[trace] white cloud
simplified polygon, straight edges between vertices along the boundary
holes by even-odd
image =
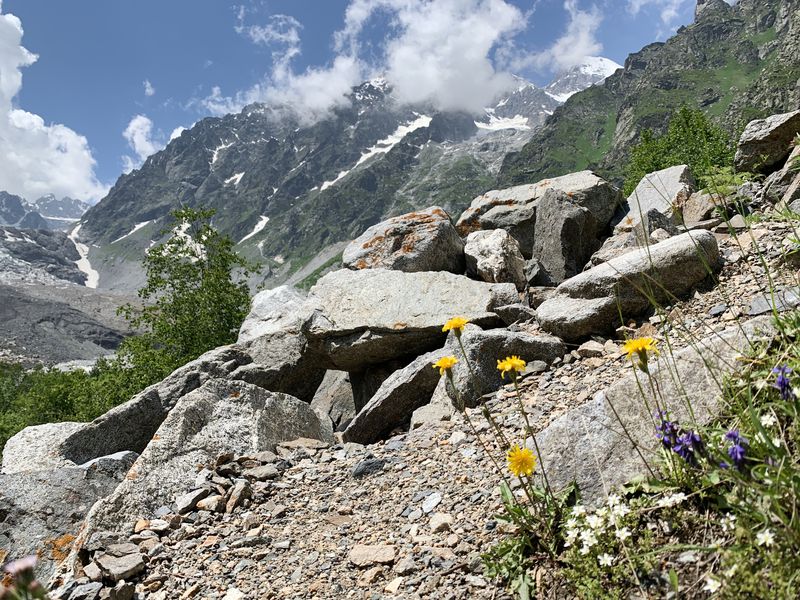
[[[671,25],[680,15],[681,9],[688,4],[694,4],[694,0],[628,0],[628,10],[631,14],[636,15],[645,7],[652,6],[659,11],[661,21],[665,25]]]
[[[581,9],[576,0],[564,0],[564,9],[568,15],[568,21],[565,32],[548,48],[534,54],[523,55],[514,49],[506,50],[503,55],[509,69],[520,71],[529,68],[540,70],[545,69],[560,72],[583,63],[587,57],[599,55],[602,51],[603,47],[597,38],[597,31],[603,19],[602,14],[596,5],[592,5],[590,9]]]
[[[147,157],[162,149],[164,145],[158,138],[154,139],[153,127],[153,123],[146,115],[136,115],[131,120],[122,135],[127,140],[128,144],[135,154],[135,158],[128,155],[123,156],[123,162],[124,172],[127,173],[141,165]]]
[[[500,91],[514,85],[510,74],[495,68],[492,56],[527,25],[527,15],[505,0],[351,0],[346,10],[344,27],[333,36],[336,55],[328,65],[296,73],[291,64],[301,51],[301,24],[287,15],[272,15],[262,24],[250,24],[251,10],[239,7],[235,29],[253,42],[272,49],[272,69],[263,80],[249,89],[228,96],[218,87],[197,103],[214,114],[233,112],[252,102],[283,103],[295,107],[300,115],[312,120],[324,115],[332,108],[345,103],[351,88],[374,74],[384,74],[393,85],[396,97],[405,102],[432,102],[437,108],[475,110],[489,103]],[[392,23],[375,62],[369,65],[361,55],[361,37],[373,17],[388,15]]]
[[[149,80],[145,80],[143,83],[145,96],[150,97],[152,97],[156,92],[155,88]]]
[[[108,187],[99,182],[94,171],[96,163],[86,138],[61,124],[47,124],[42,117],[19,108],[13,103],[22,86],[22,69],[35,63],[38,57],[21,46],[23,30],[20,20],[12,14],[0,14],[0,189],[32,200],[49,193],[93,201],[100,199],[107,191]]]

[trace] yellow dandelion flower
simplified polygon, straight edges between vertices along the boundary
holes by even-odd
[[[440,376],[444,375],[448,371],[453,368],[453,367],[458,361],[455,356],[446,356],[439,359],[439,360],[432,364],[432,368],[438,368],[440,372]]]
[[[523,474],[529,476],[533,474],[536,464],[536,457],[530,449],[526,448],[520,448],[517,444],[507,451],[507,460],[509,471],[517,477],[521,477]]]
[[[501,371],[501,376],[503,379],[506,373],[511,372],[513,377],[516,372],[523,372],[527,363],[518,356],[511,356],[506,358],[503,360],[497,360],[497,369]]]
[[[659,353],[656,346],[657,342],[654,338],[648,337],[644,337],[640,338],[635,338],[627,340],[623,346],[623,349],[627,354],[629,358],[636,354],[640,356],[649,352]]]
[[[448,332],[451,330],[455,331],[456,335],[460,335],[464,328],[469,322],[469,320],[465,318],[460,316],[456,316],[448,320],[445,324],[442,329],[443,332]]]

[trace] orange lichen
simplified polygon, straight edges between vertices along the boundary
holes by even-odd
[[[65,534],[52,540],[45,541],[45,546],[50,547],[50,555],[53,560],[59,563],[66,559],[70,552],[72,545],[76,538],[74,535],[69,534]]]

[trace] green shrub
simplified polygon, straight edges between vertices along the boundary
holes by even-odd
[[[684,106],[677,111],[671,119],[666,133],[657,137],[651,130],[646,130],[642,133],[640,142],[632,149],[630,160],[626,168],[626,178],[624,186],[625,196],[630,195],[643,177],[649,173],[676,165],[688,164],[701,187],[709,187],[707,179],[716,168],[732,165],[735,149],[731,139],[724,131],[710,122],[702,111],[690,109]]]

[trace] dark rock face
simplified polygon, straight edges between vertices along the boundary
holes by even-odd
[[[16,354],[41,359],[47,362],[60,362],[78,359],[91,359],[112,352],[122,340],[124,328],[116,328],[71,305],[59,299],[59,290],[51,288],[47,298],[34,295],[34,291],[0,284],[0,347],[14,350]]]
[[[76,262],[80,257],[73,242],[62,232],[49,231],[44,229],[25,230],[9,227],[0,227],[0,252],[4,251],[13,258],[27,264],[32,268],[43,271],[58,279],[82,285],[86,282],[86,274],[78,269]]]
[[[624,69],[607,78],[604,82],[574,95],[561,106],[521,151],[507,155],[500,173],[500,183],[506,186],[527,183],[589,167],[613,181],[620,181],[631,149],[645,128],[660,132],[665,131],[671,114],[688,100],[691,106],[714,111],[716,121],[733,136],[752,119],[797,109],[800,101],[800,0],[741,0],[730,8],[720,0],[707,0],[699,5],[697,23],[680,29],[677,34],[663,43],[654,43],[629,56]],[[732,87],[729,83],[732,69],[743,85]]]

